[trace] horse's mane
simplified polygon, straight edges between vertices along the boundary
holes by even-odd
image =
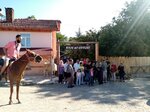
[[[11,67],[14,67],[12,68],[16,67],[20,68],[23,67],[24,69],[29,62],[29,60],[27,58],[26,54],[27,52],[24,54],[19,58],[11,64]]]

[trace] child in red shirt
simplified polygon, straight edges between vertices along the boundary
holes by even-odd
[[[113,63],[111,66],[111,70],[112,80],[115,81],[116,81],[116,74],[117,68],[116,64]]]

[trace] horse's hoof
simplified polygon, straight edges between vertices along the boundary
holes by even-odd
[[[9,101],[9,105],[10,105],[14,102],[11,101]]]
[[[18,104],[21,104],[20,100],[19,102],[18,100]]]

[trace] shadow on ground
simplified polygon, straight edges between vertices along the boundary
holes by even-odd
[[[3,104],[5,105],[0,105],[0,107],[9,106],[9,104]]]
[[[149,106],[150,106],[150,99],[149,99],[146,104]]]
[[[136,79],[132,79],[125,82],[109,82],[105,84],[101,85],[98,85],[97,82],[94,86],[90,87],[86,85],[77,86],[73,88],[67,88],[67,85],[61,84],[54,84],[36,85],[26,85],[29,86],[37,86],[38,88],[38,90],[32,94],[38,94],[38,97],[43,98],[47,97],[51,97],[55,96],[55,100],[58,100],[70,98],[75,101],[84,100],[92,101],[92,103],[101,103],[113,105],[117,104],[120,102],[126,102],[130,105],[136,106],[139,102],[136,102],[142,100],[146,100],[146,104],[150,106],[150,96],[149,98],[150,90],[150,78],[134,78]],[[2,106],[6,106],[4,105],[0,105],[0,107]]]
[[[145,99],[147,100],[148,96],[150,93],[150,78],[149,80],[137,79],[136,80],[132,80],[125,82],[111,82],[101,85],[96,84],[92,87],[86,86],[88,85],[77,86],[73,88],[67,88],[66,85],[55,84],[51,85],[45,85],[39,86],[39,89],[35,93],[39,94],[39,97],[43,98],[46,97],[51,97],[56,96],[58,97],[54,100],[58,100],[66,98],[70,98],[77,101],[80,100],[86,100],[93,101],[96,103],[102,103],[114,105],[118,103],[118,102],[122,102],[126,101],[129,102],[129,105],[138,105],[136,104],[140,102],[133,101],[135,102],[130,102],[131,100],[142,99],[140,100]],[[150,105],[150,101],[148,101],[147,105]]]

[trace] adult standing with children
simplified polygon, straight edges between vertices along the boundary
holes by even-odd
[[[68,79],[67,77],[68,84],[68,88],[71,88],[75,86],[73,84],[74,80],[74,70],[72,66],[73,62],[73,60],[71,59],[69,59],[69,62],[66,68],[66,72]]]
[[[106,83],[107,81],[107,64],[105,60],[102,61],[103,74],[103,82]]]
[[[57,82],[62,83],[63,83],[64,73],[64,65],[62,60],[60,60],[58,67],[58,69],[59,81]]]
[[[124,82],[125,80],[124,76],[125,76],[124,66],[123,63],[119,63],[121,64],[118,66],[119,78],[120,76],[120,82]]]

